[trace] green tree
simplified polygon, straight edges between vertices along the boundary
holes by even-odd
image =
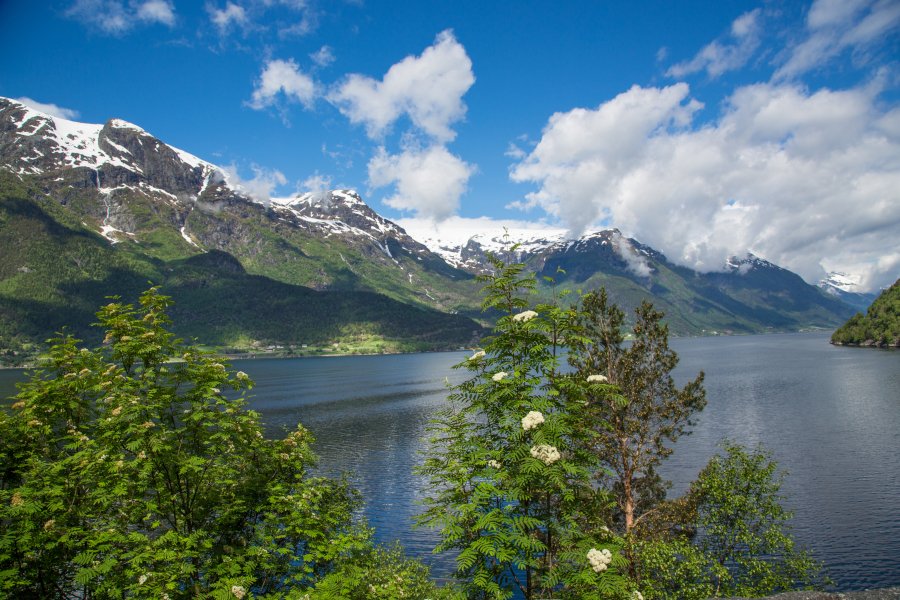
[[[580,378],[592,378],[598,382],[588,401],[590,418],[585,421],[592,428],[592,447],[603,467],[595,472],[600,483],[611,488],[616,500],[622,531],[628,537],[646,515],[651,515],[664,497],[667,485],[655,470],[672,451],[672,443],[687,432],[695,414],[705,408],[706,400],[702,372],[679,390],[671,375],[678,362],[677,354],[668,347],[668,328],[662,321],[663,314],[646,301],[636,308],[632,343],[625,344],[625,314],[608,300],[605,288],[583,296],[576,318],[579,336],[573,336],[569,360]]]
[[[154,288],[141,295],[139,308],[115,301],[99,310],[99,324],[107,331],[102,349],[79,348],[72,336],[54,340],[48,360],[22,387],[10,414],[0,413],[0,595],[21,598],[202,598],[283,597],[307,590],[316,598],[362,598],[361,594],[328,590],[334,581],[386,562],[370,544],[370,532],[353,517],[360,499],[345,481],[313,476],[312,435],[300,425],[282,439],[266,440],[258,414],[245,409],[244,392],[253,385],[245,373],[230,371],[222,360],[181,342],[167,330],[169,300]],[[405,582],[394,582],[395,589],[403,590]]]
[[[710,562],[708,577],[716,596],[756,597],[793,589],[822,586],[821,567],[806,551],[797,549],[790,534],[788,522],[792,515],[783,508],[780,492],[783,476],[769,452],[761,448],[750,450],[726,441],[723,445],[726,454],[714,456],[692,485],[689,495],[696,508],[697,546]]]
[[[831,341],[836,344],[871,344],[881,346],[900,346],[900,279],[891,286],[883,291],[869,307],[865,315],[858,313],[852,317],[842,326],[833,333]]]
[[[435,551],[458,550],[457,567],[470,598],[510,598],[516,589],[528,600],[547,597],[610,598],[626,596],[627,581],[619,574],[624,562],[617,537],[584,527],[598,498],[589,481],[596,464],[580,424],[584,417],[585,381],[559,373],[560,342],[572,334],[572,310],[546,304],[530,311],[523,295],[535,286],[533,276],[522,274],[523,265],[506,265],[493,259],[497,275],[486,278],[484,309],[501,313],[493,334],[482,349],[458,366],[471,372],[471,377],[451,391],[450,405],[433,424],[431,444],[421,471],[430,479],[432,487],[421,522],[439,528],[442,540]]]

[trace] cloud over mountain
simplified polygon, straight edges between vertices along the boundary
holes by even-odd
[[[662,88],[634,87],[593,109],[577,109],[552,115],[537,146],[511,169],[514,181],[536,183],[539,189],[527,196],[529,202],[560,218],[576,234],[597,223],[614,226],[666,253],[670,259],[699,270],[719,270],[727,258],[748,251],[790,268],[813,282],[827,270],[862,273],[862,288],[874,289],[893,280],[900,265],[900,254],[895,237],[900,217],[900,109],[882,109],[877,84],[852,89],[810,91],[799,85],[764,83],[736,88],[716,119],[703,123],[695,122],[700,103],[690,98],[688,85],[681,83]]]
[[[459,207],[459,199],[466,190],[467,183],[475,169],[440,145],[433,145],[426,148],[408,147],[398,154],[390,154],[382,147],[368,163],[369,182],[374,188],[395,185],[395,193],[383,201],[389,206],[398,210],[415,212],[419,217],[440,221],[455,214]]]

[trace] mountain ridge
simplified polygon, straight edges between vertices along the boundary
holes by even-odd
[[[672,263],[661,253],[614,230],[592,232],[570,241],[563,230],[483,233],[470,236],[457,245],[433,237],[420,242],[402,226],[378,214],[353,190],[331,190],[270,199],[253,198],[226,170],[157,139],[141,127],[115,118],[102,125],[81,124],[41,113],[12,100],[0,99],[0,169],[10,173],[0,181],[5,207],[6,245],[22,244],[36,257],[54,245],[52,230],[70,241],[94,235],[107,246],[92,246],[92,252],[121,267],[120,280],[171,283],[183,297],[175,300],[191,306],[208,286],[229,297],[241,295],[220,285],[251,286],[248,297],[266,289],[275,305],[279,294],[304,298],[310,303],[305,325],[287,326],[280,333],[303,331],[305,337],[322,301],[343,305],[346,314],[368,315],[367,336],[389,330],[392,348],[402,347],[397,310],[424,310],[419,334],[409,333],[421,341],[426,321],[433,318],[435,331],[455,332],[433,343],[434,348],[473,344],[492,317],[481,313],[476,275],[486,272],[488,251],[524,263],[539,276],[538,300],[552,298],[559,284],[582,290],[604,285],[626,310],[648,297],[668,314],[673,334],[744,333],[835,326],[853,311],[844,302],[802,282],[798,276],[753,256],[735,259],[719,273],[699,273]],[[10,314],[40,318],[26,304],[51,298],[64,313],[65,289],[75,289],[74,304],[83,305],[99,295],[73,284],[71,277],[117,294],[115,282],[101,266],[87,271],[41,262],[9,266],[0,279],[0,297],[16,306]],[[237,308],[221,305],[212,310],[219,321],[209,322],[210,344],[282,345],[291,341],[260,320],[242,332]],[[377,325],[378,318],[364,306],[366,302],[380,306],[387,321]],[[360,304],[350,311],[334,294],[354,297]],[[65,260],[93,264],[79,250]],[[34,234],[17,241],[13,225]],[[14,337],[14,322],[6,318],[7,339]],[[218,252],[205,262],[194,257]],[[455,318],[453,327],[439,314]],[[43,275],[47,290],[36,283]],[[307,289],[326,296],[309,295]]]

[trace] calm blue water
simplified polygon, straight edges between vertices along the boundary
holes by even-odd
[[[674,482],[673,494],[681,493],[725,437],[744,444],[763,443],[788,473],[783,489],[788,507],[794,511],[794,537],[825,562],[840,591],[900,585],[900,351],[830,347],[824,334],[675,339],[672,344],[682,359],[676,376],[685,381],[704,369],[709,402],[692,435],[681,439],[662,473]],[[257,383],[251,405],[261,413],[272,436],[302,421],[316,436],[321,470],[330,473],[350,472],[367,501],[365,513],[381,541],[399,539],[408,551],[433,564],[437,575],[452,571],[452,561],[429,554],[436,538],[432,532],[410,527],[424,493],[423,482],[410,473],[420,459],[427,422],[446,397],[445,376],[453,384],[466,375],[450,368],[468,354],[449,353],[364,357],[236,361],[233,367],[246,371]],[[22,377],[21,371],[0,371],[0,397],[13,393],[12,383]]]

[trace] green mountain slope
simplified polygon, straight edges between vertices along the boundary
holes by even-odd
[[[86,216],[50,198],[41,198],[34,185],[0,171],[0,244],[4,258],[0,263],[0,360],[8,364],[17,364],[41,349],[45,340],[64,327],[79,337],[97,343],[96,334],[91,327],[96,309],[111,295],[120,295],[128,302],[153,283],[175,299],[174,326],[179,335],[197,338],[215,347],[247,352],[277,346],[304,351],[387,351],[453,348],[474,343],[482,331],[480,325],[462,315],[445,313],[419,304],[414,306],[375,292],[355,289],[317,290],[248,272],[236,258],[223,251],[190,252],[190,246],[178,235],[165,235],[165,228],[147,228],[139,243],[127,240],[113,244],[82,224]],[[163,219],[157,212],[148,218]]]
[[[889,346],[900,347],[900,279],[890,287],[884,290],[868,308],[865,315],[858,313],[834,332],[831,339],[832,343],[843,345]]]
[[[552,248],[529,258],[527,263],[543,277],[553,279],[553,284],[542,286],[545,297],[560,287],[586,291],[604,286],[613,301],[631,312],[644,299],[650,299],[658,309],[663,311],[671,332],[676,335],[755,333],[774,331],[794,331],[812,328],[831,328],[848,317],[853,311],[848,305],[806,283],[796,274],[754,257],[734,261],[728,270],[721,272],[699,273],[672,263],[662,254],[631,240],[625,243],[617,232],[608,231],[560,248]]]

